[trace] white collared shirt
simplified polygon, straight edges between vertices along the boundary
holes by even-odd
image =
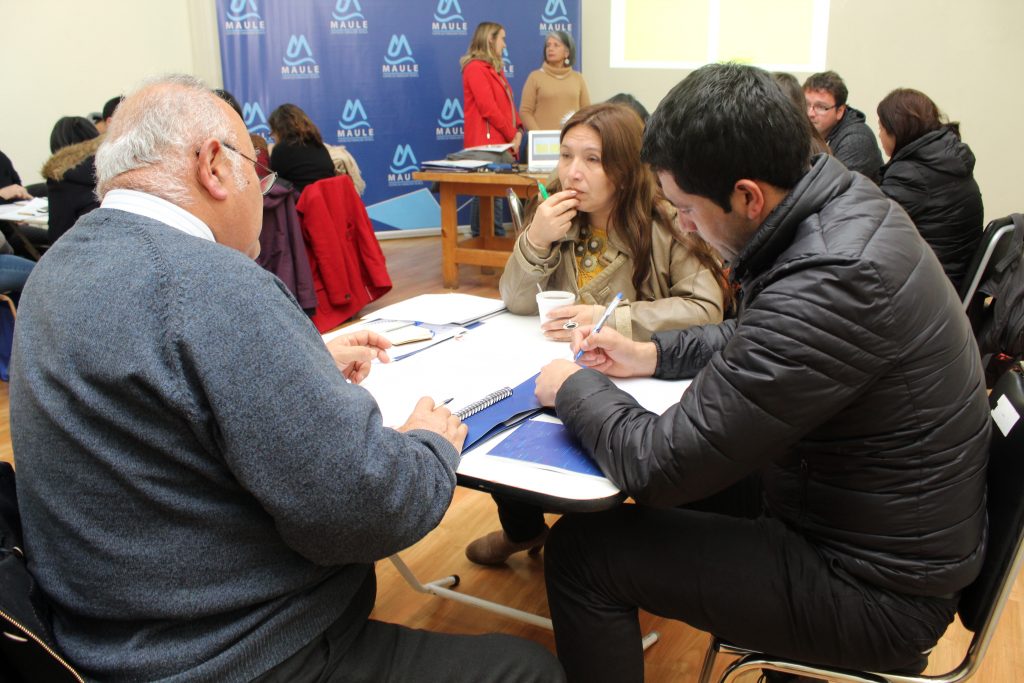
[[[101,204],[101,208],[119,210],[147,217],[165,224],[193,236],[210,241],[216,242],[214,235],[206,223],[184,209],[157,196],[135,190],[121,189],[107,191]]]

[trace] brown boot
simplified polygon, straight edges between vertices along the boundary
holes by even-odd
[[[548,531],[546,526],[543,531],[533,539],[522,542],[515,542],[510,539],[503,530],[492,532],[471,542],[466,549],[466,557],[476,564],[492,566],[504,564],[512,554],[525,550],[529,550],[530,554],[537,554],[543,547]]]

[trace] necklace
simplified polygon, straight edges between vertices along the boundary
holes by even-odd
[[[580,239],[573,248],[581,272],[595,274],[604,268],[600,265],[600,256],[605,252],[607,236],[605,231],[593,229],[589,226],[583,226],[580,230]]]

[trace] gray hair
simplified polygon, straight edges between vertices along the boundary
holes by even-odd
[[[121,103],[112,120],[104,141],[96,152],[97,195],[100,199],[111,189],[131,189],[149,193],[179,205],[191,204],[188,178],[196,158],[196,153],[203,141],[212,138],[237,146],[230,120],[214,94],[196,77],[175,74],[146,80]],[[238,154],[232,154],[232,172],[236,184],[244,185],[244,177]]]
[[[545,39],[545,46],[542,51],[542,63],[546,62],[546,44],[547,38],[553,37],[565,46],[569,52],[568,58],[569,62],[567,66],[574,66],[576,62],[576,49],[574,41],[569,33],[559,30],[552,30],[547,33]]]

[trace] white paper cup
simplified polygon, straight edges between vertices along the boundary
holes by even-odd
[[[548,313],[552,310],[560,307],[574,304],[576,300],[575,296],[572,292],[553,290],[536,293],[536,299],[541,325],[548,321]]]

